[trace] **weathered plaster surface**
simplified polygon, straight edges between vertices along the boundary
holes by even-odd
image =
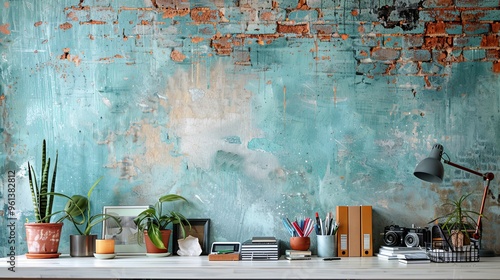
[[[336,205],[374,205],[374,232],[381,232],[386,225],[423,226],[441,212],[443,199],[473,191],[472,207],[479,208],[482,180],[446,166],[446,180],[441,186],[421,182],[411,174],[416,163],[427,156],[434,142],[442,143],[453,162],[496,175],[486,207],[483,244],[500,254],[499,224],[500,70],[500,7],[492,1],[241,1],[157,1],[3,1],[0,12],[0,96],[1,178],[4,185],[9,170],[16,171],[17,252],[25,253],[23,220],[32,218],[26,173],[27,161],[39,164],[41,139],[49,139],[49,151],[59,150],[60,160],[58,183],[59,192],[84,194],[99,176],[105,176],[94,193],[94,210],[99,212],[103,205],[149,205],[161,194],[177,193],[189,198],[191,205],[175,205],[189,218],[212,218],[212,241],[243,241],[255,235],[274,235],[286,241],[288,237],[280,218],[307,216],[334,210]],[[7,191],[4,187],[0,192],[4,211],[0,223],[0,244],[6,244]],[[67,239],[61,246],[63,253],[68,251]],[[64,226],[63,235],[73,231],[70,226]]]

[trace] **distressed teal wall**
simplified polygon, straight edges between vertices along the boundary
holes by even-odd
[[[100,175],[105,177],[94,193],[93,211],[101,211],[103,205],[149,205],[161,194],[178,193],[191,200],[191,205],[176,205],[189,218],[212,218],[211,241],[242,241],[257,235],[272,235],[288,240],[280,218],[307,216],[334,210],[336,205],[374,205],[374,232],[389,224],[424,226],[441,211],[439,206],[446,198],[473,191],[472,207],[477,210],[482,193],[482,179],[447,167],[445,182],[439,186],[420,181],[411,174],[417,162],[427,156],[434,142],[442,143],[453,161],[484,172],[496,173],[487,202],[483,245],[500,253],[499,221],[500,67],[500,11],[497,1],[336,1],[181,1],[35,1],[0,1],[0,55],[1,161],[3,217],[0,226],[0,244],[7,244],[7,172],[16,171],[15,213],[17,220],[16,250],[20,254],[26,253],[23,222],[33,218],[27,180],[27,161],[39,164],[41,139],[46,138],[52,155],[59,151],[58,190],[67,194],[84,193]],[[61,252],[68,252],[68,237],[61,244]],[[65,225],[63,236],[73,232],[72,226]],[[1,246],[3,256],[8,253],[8,246]],[[375,235],[375,246],[382,241]]]

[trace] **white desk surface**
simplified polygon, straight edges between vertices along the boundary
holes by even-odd
[[[153,258],[145,256],[118,256],[114,259],[78,258],[63,256],[53,259],[27,259],[23,256],[16,256],[16,263],[15,272],[8,271],[7,259],[3,258],[0,264],[0,278],[16,279],[21,278],[114,279],[235,279],[239,278],[256,279],[374,279],[500,279],[500,257],[488,258],[483,258],[478,262],[456,263],[431,263],[406,265],[393,260],[381,260],[376,257],[352,257],[331,261],[325,261],[314,256],[312,260],[292,261],[285,260],[271,261],[208,261],[207,256],[188,257],[172,256],[161,258]]]

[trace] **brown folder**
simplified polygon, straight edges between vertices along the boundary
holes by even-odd
[[[348,206],[348,247],[349,257],[360,257],[361,255],[361,206]]]
[[[365,206],[361,206],[361,257],[369,257],[373,256],[373,240],[372,217],[372,206],[363,205]]]
[[[336,234],[337,236],[337,255],[340,257],[349,257],[348,244],[348,206],[336,206],[336,221],[339,226]]]

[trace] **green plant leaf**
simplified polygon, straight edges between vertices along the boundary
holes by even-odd
[[[161,249],[166,249],[161,237],[161,233],[159,227],[156,225],[152,223],[151,223],[148,228],[147,231],[148,236],[153,244],[158,248]]]

